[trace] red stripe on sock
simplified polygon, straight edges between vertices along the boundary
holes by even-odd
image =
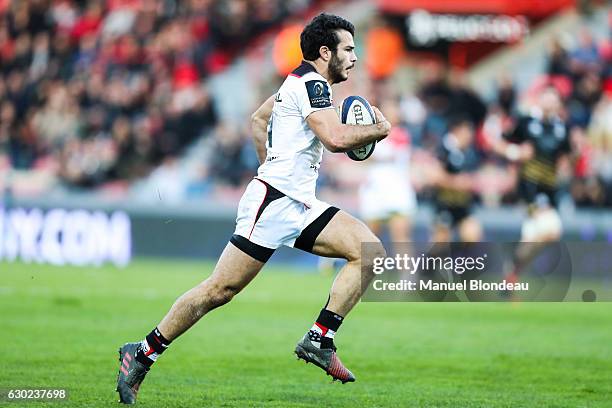
[[[124,374],[124,375],[128,376],[129,373],[128,372],[122,365],[120,368],[120,369]]]
[[[316,323],[314,324],[322,330],[322,336],[325,336],[329,329],[325,327],[319,323],[318,322],[314,322]]]
[[[132,360],[132,357],[130,356],[131,355],[126,353],[125,356],[129,362],[130,361]]]

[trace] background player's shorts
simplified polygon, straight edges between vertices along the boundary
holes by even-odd
[[[524,179],[520,179],[518,185],[518,195],[528,204],[534,204],[541,200],[542,197],[546,197],[550,206],[554,207],[558,207],[558,192],[556,189],[547,187],[543,185],[534,183]]]
[[[266,262],[275,250],[282,245],[296,248],[311,252],[316,238],[339,209],[319,200],[314,200],[309,206],[286,196],[281,192],[262,180],[254,179],[249,183],[239,203],[235,231],[231,241],[236,246],[244,252],[256,259]]]
[[[436,223],[444,225],[450,228],[454,228],[460,223],[472,214],[472,207],[454,207],[446,206],[442,204],[438,203],[436,206]]]
[[[361,216],[366,220],[385,220],[395,215],[400,215],[410,217],[414,215],[417,207],[415,194],[413,189],[407,184],[398,184],[396,178],[391,179],[384,179],[373,182],[371,180],[359,189],[359,208]]]
[[[562,221],[557,211],[552,208],[539,210],[524,221],[521,231],[521,241],[526,242],[536,242],[547,241],[546,237],[560,237],[563,231]]]

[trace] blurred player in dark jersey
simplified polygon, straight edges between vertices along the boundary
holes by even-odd
[[[558,241],[562,234],[562,223],[556,208],[559,199],[558,178],[559,169],[567,159],[570,152],[569,131],[562,117],[562,106],[559,94],[553,87],[542,91],[537,104],[528,115],[519,118],[513,130],[505,136],[505,140],[498,140],[493,149],[510,161],[519,164],[519,177],[517,191],[520,199],[528,204],[528,216],[523,223],[521,233],[521,242],[516,251],[513,269],[507,277],[508,281],[516,281],[523,267],[548,243]]]
[[[437,242],[451,242],[453,238],[453,228],[457,230],[458,239],[463,242],[478,242],[482,236],[482,229],[480,223],[472,214],[477,197],[474,192],[475,186],[473,174],[477,169],[479,162],[477,153],[473,147],[474,135],[474,129],[470,120],[465,117],[454,117],[449,124],[449,131],[444,137],[438,152],[439,167],[433,171],[432,181],[435,187],[434,200],[437,214],[432,241]]]

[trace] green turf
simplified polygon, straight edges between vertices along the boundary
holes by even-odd
[[[361,303],[340,330],[336,340],[343,362],[358,376],[355,384],[332,383],[319,368],[296,361],[292,353],[295,343],[309,327],[325,299],[332,278],[269,267],[229,305],[210,314],[184,336],[178,339],[150,372],[140,391],[139,405],[149,407],[242,407],[259,406],[282,407],[331,406],[362,407],[587,407],[612,406],[611,304],[597,303],[517,304],[471,304]],[[69,402],[34,403],[29,406],[69,406],[106,407],[116,405],[115,381],[117,366],[117,349],[123,342],[141,339],[159,321],[177,296],[210,274],[211,264],[142,260],[123,270],[110,267],[86,269],[0,263],[0,387],[58,387],[70,389]],[[25,404],[5,403],[11,407]]]

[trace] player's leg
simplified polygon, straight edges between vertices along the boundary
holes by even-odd
[[[211,276],[179,297],[157,327],[140,342],[128,343],[121,347],[119,351],[120,370],[117,381],[117,390],[120,396],[120,402],[128,404],[135,403],[139,387],[148,371],[159,355],[165,351],[171,342],[191,327],[208,312],[228,302],[247,285],[257,274],[265,263],[265,259],[257,259],[235,246],[236,235],[224,250]],[[264,248],[264,251],[271,254],[272,250]]]
[[[325,370],[327,374],[343,382],[351,382],[355,380],[354,376],[341,362],[337,356],[333,338],[345,317],[352,309],[360,298],[364,289],[373,277],[372,269],[374,257],[385,257],[386,253],[379,239],[360,221],[342,211],[329,208],[337,211],[325,223],[319,222],[319,229],[314,231],[308,231],[311,226],[316,226],[318,221],[325,217],[327,211],[306,229],[303,233],[311,232],[311,240],[306,244],[299,237],[295,246],[321,256],[345,258],[347,262],[338,274],[332,285],[327,303],[320,313],[311,329],[296,346],[296,355],[308,362],[312,362]],[[362,252],[362,243],[369,243],[368,255],[364,256]]]
[[[202,316],[211,310],[228,302],[254,278],[275,250],[257,244],[264,242],[273,242],[275,230],[281,230],[282,225],[269,225],[275,214],[280,214],[281,207],[277,207],[284,195],[260,180],[253,180],[249,185],[239,204],[236,231],[220,257],[211,276],[195,287],[177,299],[171,309],[157,327],[162,334],[167,340],[171,341],[195,324]]]
[[[365,221],[367,226],[370,230],[374,234],[378,237],[382,234],[382,229],[383,221],[379,219],[366,219]]]
[[[385,257],[386,253],[379,239],[360,221],[343,211],[339,211],[324,228],[316,239],[312,248],[312,253],[320,256],[331,257],[338,257],[346,259],[347,263],[339,272],[331,287],[327,309],[341,316],[346,316],[361,297],[362,291],[373,277],[372,269],[374,257]],[[362,243],[367,243],[369,247],[367,258],[362,256]]]
[[[276,212],[273,206],[278,205],[284,195],[261,181],[255,180],[248,185],[239,205],[235,234],[223,252],[213,272],[210,277],[178,298],[162,321],[141,342],[125,344],[120,350],[120,369],[117,381],[117,390],[120,395],[120,401],[126,403],[134,403],[140,384],[157,357],[164,352],[172,341],[186,331],[208,312],[228,302],[254,278],[272,254],[277,246],[273,241],[275,228],[270,228],[269,224]],[[266,247],[259,245],[265,243],[271,247]],[[278,225],[276,230],[281,229],[283,225]]]
[[[411,240],[411,218],[404,214],[396,213],[389,218],[388,225],[392,248],[394,254],[400,254],[402,251],[412,253]]]
[[[458,231],[459,237],[461,242],[477,242],[481,241],[483,236],[482,227],[478,219],[471,215],[469,215],[461,220],[458,225]]]
[[[436,202],[436,213],[432,228],[430,235],[430,241],[433,243],[447,243],[453,241],[453,228],[456,224],[457,221],[456,216],[456,212],[442,204]]]
[[[246,286],[247,286],[263,267],[264,263],[250,256],[229,242],[221,256],[212,274],[205,280],[178,298],[173,305],[170,310],[157,327],[167,340],[172,341],[186,331],[208,312],[227,303]]]
[[[512,269],[505,279],[511,282],[517,282],[522,271],[539,253],[551,243],[559,241],[561,238],[563,230],[561,218],[555,208],[547,206],[543,208],[531,208],[527,219],[523,223],[521,231],[521,241],[517,246],[514,256]]]

